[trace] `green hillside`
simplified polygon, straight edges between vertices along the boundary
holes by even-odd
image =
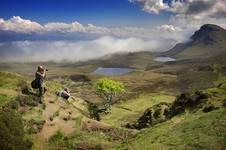
[[[191,108],[186,108],[184,113],[177,114],[170,119],[140,130],[127,128],[126,125],[135,123],[144,113],[147,108],[152,108],[159,104],[164,103],[173,104],[176,98],[174,93],[166,92],[142,93],[138,96],[124,99],[113,105],[112,113],[107,115],[103,114],[101,116],[102,120],[99,122],[88,118],[87,103],[81,98],[75,97],[76,101],[70,100],[69,103],[55,96],[54,92],[61,88],[62,85],[60,80],[52,80],[48,81],[47,86],[50,90],[45,97],[45,105],[37,103],[36,95],[28,94],[23,90],[29,87],[30,78],[25,78],[17,74],[5,72],[0,72],[1,86],[1,95],[0,99],[1,105],[1,111],[6,112],[12,110],[18,114],[17,118],[23,120],[23,127],[16,125],[15,130],[25,130],[22,133],[27,144],[26,148],[18,146],[13,144],[13,140],[8,138],[7,141],[18,149],[29,149],[31,146],[33,150],[40,149],[64,149],[68,150],[75,149],[129,149],[133,150],[148,149],[214,149],[223,149],[226,145],[226,108],[226,77],[222,76],[213,83],[215,87],[202,90],[208,96],[202,105],[195,105]],[[36,91],[29,89],[29,91],[36,93]],[[11,123],[13,126],[15,118]],[[1,130],[4,128],[0,125]],[[204,112],[204,108],[208,110]],[[0,119],[4,119],[4,115]],[[191,91],[191,94],[196,91]],[[1,141],[2,144],[6,141]]]

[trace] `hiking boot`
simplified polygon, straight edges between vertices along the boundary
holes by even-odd
[[[39,96],[39,103],[42,104],[43,104],[44,98],[42,95],[40,98]]]
[[[47,88],[45,86],[43,89],[43,93],[44,95],[47,91]]]

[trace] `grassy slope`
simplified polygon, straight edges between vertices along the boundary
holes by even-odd
[[[126,102],[122,102],[115,105],[113,107],[111,114],[107,115],[102,118],[102,122],[104,122],[115,126],[119,126],[127,122],[134,121],[138,116],[142,114],[145,109],[156,104],[160,102],[172,102],[175,98],[175,97],[170,95],[158,93],[151,93],[147,95],[141,95],[137,98],[125,101]]]
[[[22,80],[21,76],[7,72],[0,72],[0,106],[2,106],[8,102],[9,101],[15,98],[18,94],[18,86],[22,81]]]
[[[208,113],[198,112],[192,115],[186,114],[173,118],[173,119],[155,126],[156,127],[144,129],[134,138],[125,143],[123,147],[128,147],[128,149],[138,150],[141,149],[208,149],[212,150],[223,149],[226,145],[225,140],[226,142],[226,127],[225,129],[226,121],[226,109],[221,109]]]
[[[215,84],[224,83],[218,88],[211,88],[204,90],[210,97],[208,102],[213,104],[220,109],[211,112],[205,113],[200,110],[194,113],[187,112],[183,115],[177,116],[166,122],[157,125],[151,128],[143,129],[136,137],[131,139],[124,143],[122,147],[126,147],[126,148],[135,150],[144,149],[193,149],[206,149],[213,150],[224,149],[226,146],[226,111],[225,107],[222,107],[222,103],[226,100],[226,88],[225,77],[220,78]]]
[[[81,121],[81,117],[74,120],[77,131],[70,136],[57,133],[49,142],[50,149],[62,148],[67,149],[72,149],[78,145],[88,147],[96,146],[96,148],[101,147],[105,147],[105,149],[122,149],[126,148],[131,149],[200,149],[219,149],[225,146],[226,136],[226,112],[225,108],[222,108],[208,113],[204,113],[201,111],[194,113],[187,113],[176,117],[166,122],[157,125],[151,128],[144,129],[138,132],[135,137],[122,140],[113,140],[111,136],[101,132],[88,132],[80,130]],[[151,93],[147,94],[143,94],[136,98],[119,103],[113,106],[112,114],[103,117],[102,121],[119,128],[123,123],[134,120],[147,108],[160,102],[172,102],[175,97],[171,95],[163,93]],[[18,85],[22,80],[21,76],[9,73],[0,72],[0,101],[2,105],[6,102],[16,97],[19,93]],[[222,100],[226,99],[225,84],[224,84],[219,88],[214,88],[208,89],[205,91],[211,95],[210,101],[217,106],[222,105]],[[50,92],[53,92],[60,87],[57,82],[49,82],[48,86],[55,90]],[[226,81],[224,77],[214,83],[217,85]],[[34,137],[31,136],[37,144],[43,144],[42,141],[35,141]],[[29,113],[36,112],[33,108]],[[39,118],[39,114],[32,114]]]

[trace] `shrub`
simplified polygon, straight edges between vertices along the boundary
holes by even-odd
[[[9,95],[4,94],[0,94],[0,106],[4,106],[7,102],[11,100],[12,96],[11,98]]]
[[[52,142],[54,142],[58,140],[63,139],[64,135],[61,131],[58,130],[49,140],[50,144]]]
[[[32,143],[29,141],[25,139],[25,134],[22,119],[21,115],[19,115],[16,111],[9,108],[7,109],[0,109],[0,148],[6,150],[26,150],[31,149]]]
[[[14,100],[12,100],[10,101],[3,106],[3,109],[7,108],[8,109],[13,109],[17,110],[19,106],[19,105],[18,101]]]
[[[39,103],[39,97],[38,97],[31,95],[26,96],[22,95],[20,95],[15,99],[19,102],[20,106],[24,106],[22,107],[27,106],[29,106],[34,107],[38,105]]]
[[[104,98],[107,109],[109,109],[111,104],[112,104],[113,100],[118,97],[125,91],[125,87],[124,87],[123,83],[109,79],[105,78],[98,80],[96,84],[95,85],[95,89],[97,94],[103,98]]]

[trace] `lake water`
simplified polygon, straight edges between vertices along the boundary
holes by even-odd
[[[176,59],[169,57],[156,57],[154,60],[158,62],[169,62],[176,61]]]
[[[120,75],[131,72],[132,70],[133,72],[133,69],[127,68],[110,68],[98,67],[93,73],[93,74],[104,75]]]

